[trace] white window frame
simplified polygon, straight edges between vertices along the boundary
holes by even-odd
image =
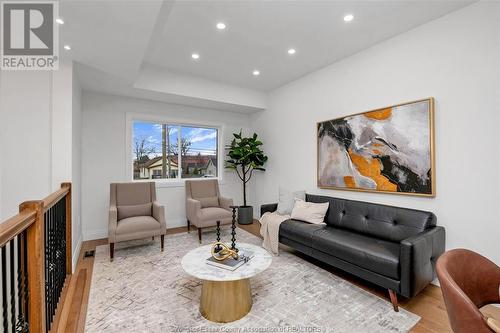
[[[157,115],[134,113],[126,112],[126,131],[125,136],[126,140],[125,149],[125,174],[127,181],[138,182],[145,182],[154,181],[157,188],[168,187],[183,187],[186,180],[202,180],[205,178],[182,178],[182,167],[179,168],[179,178],[155,179],[140,180],[134,179],[133,172],[133,154],[132,149],[133,141],[133,123],[139,121],[189,127],[200,127],[213,128],[217,129],[217,177],[209,179],[218,179],[221,184],[224,184],[224,161],[225,157],[224,150],[224,132],[225,124],[218,122],[200,122]],[[182,157],[179,156],[180,167],[182,164]],[[178,131],[179,138],[181,135],[181,131]]]

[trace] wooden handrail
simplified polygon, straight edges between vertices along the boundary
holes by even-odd
[[[35,222],[36,212],[32,211],[24,210],[18,214],[8,219],[4,222],[0,224],[0,246],[4,246],[8,242],[30,226],[31,224]]]
[[[44,213],[48,210],[56,203],[61,199],[68,194],[71,188],[71,183],[62,183],[61,188],[53,193],[49,195],[45,198],[43,199],[44,205]]]

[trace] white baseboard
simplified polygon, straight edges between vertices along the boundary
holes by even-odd
[[[180,227],[186,227],[187,225],[187,220],[183,219],[178,219],[176,220],[168,220],[166,221],[167,227],[167,229],[175,228]]]
[[[84,241],[94,240],[98,239],[107,238],[108,236],[108,229],[104,229],[102,230],[93,230],[84,232]]]
[[[81,249],[82,241],[82,237],[79,237],[77,241],[77,245],[76,245],[75,249],[72,254],[72,271],[75,272],[79,256]]]

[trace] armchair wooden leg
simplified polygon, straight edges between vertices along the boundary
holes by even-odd
[[[152,240],[154,241],[154,236],[152,236]]]
[[[190,222],[191,221],[187,220],[187,232],[190,233]]]
[[[198,228],[198,234],[199,242],[201,245],[202,241],[202,237],[201,228]]]
[[[161,242],[161,250],[163,253],[164,249],[164,235],[162,235],[160,236]]]
[[[113,261],[114,259],[114,243],[111,243],[109,244],[110,248],[110,261]]]
[[[397,298],[397,294],[393,291],[389,289],[389,294],[391,302],[393,306],[393,308],[395,312],[399,312],[398,302]]]

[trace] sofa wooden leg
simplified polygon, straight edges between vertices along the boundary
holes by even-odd
[[[393,306],[393,308],[395,312],[399,312],[398,302],[397,298],[397,294],[394,291],[389,289],[389,294],[391,302]]]
[[[189,234],[190,230],[190,222],[191,221],[187,220],[187,231]]]
[[[164,235],[161,235],[160,238],[161,242],[160,240],[161,246],[161,250],[163,253],[164,249]]]
[[[198,234],[199,242],[201,245],[202,241],[202,237],[201,228],[198,228]]]
[[[114,243],[111,243],[109,244],[110,248],[110,261],[113,261],[114,259]]]

